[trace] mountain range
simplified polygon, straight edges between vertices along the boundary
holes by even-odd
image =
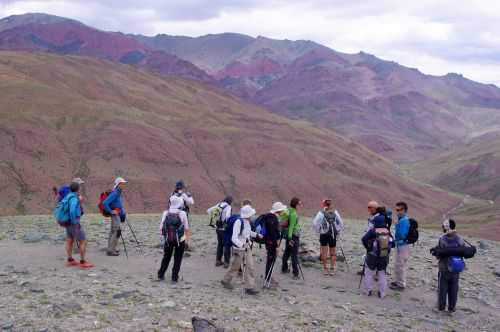
[[[206,114],[217,111],[217,116],[234,118],[225,113],[231,109],[239,109],[238,122],[223,122],[216,128],[234,128],[234,134],[217,138],[218,144],[211,145],[208,133],[200,134],[196,143],[185,147],[184,155],[193,158],[185,173],[192,177],[201,170],[207,174],[235,171],[232,177],[222,179],[217,176],[193,181],[197,189],[210,192],[209,200],[240,187],[238,195],[253,194],[261,188],[249,180],[244,164],[251,168],[268,167],[273,168],[253,175],[265,184],[270,176],[278,174],[281,181],[272,182],[272,190],[267,190],[259,204],[270,197],[284,198],[284,193],[295,187],[315,199],[332,191],[348,193],[340,205],[351,213],[359,213],[362,201],[377,195],[389,200],[403,197],[416,203],[426,216],[443,212],[458,203],[456,197],[405,179],[394,162],[409,169],[414,178],[454,191],[476,195],[481,198],[496,199],[494,177],[496,137],[500,122],[500,90],[495,86],[474,82],[458,74],[434,76],[365,53],[345,54],[311,41],[276,40],[260,36],[255,38],[237,33],[212,34],[196,38],[161,34],[153,37],[102,31],[70,19],[43,14],[26,14],[0,19],[0,59],[9,72],[3,76],[27,79],[16,88],[13,82],[0,98],[4,118],[12,117],[11,109],[24,109],[31,99],[32,105],[54,103],[49,107],[41,107],[40,117],[47,116],[44,130],[51,132],[49,119],[67,125],[69,109],[62,106],[67,96],[82,95],[72,122],[103,106],[121,109],[134,136],[124,143],[127,148],[135,146],[134,139],[142,142],[140,132],[146,132],[146,141],[154,139],[168,145],[158,121],[150,120],[144,130],[143,112],[163,114],[161,108],[176,110],[177,88],[188,105],[175,125],[181,141],[193,139],[186,131],[208,130]],[[15,167],[3,161],[3,173],[13,179],[0,191],[5,195],[15,189],[19,194],[4,204],[3,211],[14,202],[17,208],[8,212],[23,213],[37,211],[47,202],[35,202],[24,167]],[[166,160],[157,157],[157,150],[147,151],[137,147],[138,153],[130,164],[140,163],[152,184],[159,180],[160,174],[150,166],[160,167]],[[250,126],[249,122],[256,123],[248,137],[254,139],[251,152],[259,162],[252,163],[239,153],[228,155],[218,147],[233,151],[242,139],[236,132],[245,132],[243,125]],[[100,130],[107,128],[94,113],[93,121],[97,127],[83,129],[75,124],[69,132],[89,135],[95,140],[73,147],[92,153]],[[142,198],[131,203],[135,208],[144,209],[161,204],[160,192],[148,195],[148,184],[142,183],[134,197],[154,197],[149,204]],[[30,158],[48,152],[40,147],[36,153],[25,147],[11,151],[11,144],[5,144],[3,149],[15,160],[28,150]],[[95,173],[97,165],[89,166],[87,160],[83,166],[72,166],[72,172],[95,175],[100,186],[106,181]],[[45,175],[44,185],[58,178],[50,161],[38,167]],[[289,150],[300,162],[298,167],[284,156],[274,159],[276,151]],[[144,96],[130,99],[116,76]],[[282,158],[293,173],[281,174],[283,167],[268,166],[267,157],[276,163]],[[19,135],[5,124],[0,127],[5,137],[15,141]],[[41,85],[49,95],[17,95],[16,89],[36,92]],[[212,166],[220,159],[235,161],[231,168]],[[301,130],[287,132],[273,127],[280,122]],[[74,156],[68,147],[59,146],[69,164]],[[128,75],[140,77],[147,88],[128,81]],[[281,149],[267,145],[276,131]],[[170,89],[157,89],[157,80],[166,80]],[[169,169],[169,174],[183,175],[181,168]],[[489,146],[490,151],[479,159],[483,146]],[[31,62],[30,72],[19,71],[24,65]],[[118,161],[110,161],[118,174],[124,169],[117,168]],[[72,72],[66,60],[81,69]],[[475,156],[465,160],[459,156],[468,153]],[[53,72],[47,72],[43,61],[47,62]],[[187,162],[183,157],[175,161],[183,165]],[[218,158],[208,156],[214,148]],[[471,187],[476,178],[483,182]],[[257,123],[265,123],[269,127],[259,127]],[[118,114],[110,113],[119,123]],[[41,56],[40,52],[58,56]],[[232,107],[219,107],[230,102]],[[187,119],[200,119],[193,124]],[[165,181],[174,181],[166,175]]]

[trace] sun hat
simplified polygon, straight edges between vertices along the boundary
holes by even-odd
[[[75,178],[73,178],[71,182],[74,183],[83,184],[85,183],[81,178],[77,177]]]
[[[250,205],[244,205],[240,210],[240,217],[246,219],[250,218],[256,214],[255,208],[254,210]]]
[[[273,213],[281,212],[286,210],[287,208],[287,206],[280,202],[275,202],[274,204],[273,202],[272,208],[270,212]]]
[[[119,187],[117,186],[122,183],[126,183],[129,182],[124,179],[125,178],[120,177],[117,177],[114,182],[114,188]]]

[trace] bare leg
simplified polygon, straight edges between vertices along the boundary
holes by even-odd
[[[67,259],[72,258],[73,245],[74,241],[72,238],[68,238],[66,241],[66,247]]]
[[[80,253],[81,261],[85,261],[86,248],[87,242],[86,240],[83,240],[79,242],[80,244]]]
[[[331,272],[333,273],[335,271],[336,265],[336,258],[337,260],[336,251],[336,247],[331,247],[330,249],[331,267]]]
[[[321,260],[322,260],[324,272],[326,275],[328,272],[328,265],[327,267],[328,261],[328,247],[326,246],[321,246],[320,249]]]

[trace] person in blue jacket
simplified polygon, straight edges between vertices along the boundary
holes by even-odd
[[[120,224],[126,221],[126,213],[123,204],[121,196],[124,188],[127,181],[121,177],[117,177],[114,182],[114,186],[113,190],[104,201],[103,204],[104,209],[107,213],[111,215],[111,226],[108,241],[107,256],[119,256],[119,252],[116,248],[118,244],[118,241],[121,235],[121,231]]]
[[[398,216],[398,220],[395,227],[395,233],[396,253],[394,269],[394,276],[395,280],[391,283],[390,288],[399,291],[403,291],[407,286],[406,282],[407,266],[410,253],[407,241],[410,225],[408,214],[408,205],[404,202],[397,202],[395,210]]]
[[[67,263],[68,266],[78,266],[82,268],[90,268],[94,266],[85,259],[87,241],[84,229],[81,225],[80,220],[82,213],[81,203],[79,197],[80,184],[76,182],[72,182],[69,187],[70,191],[67,195],[67,199],[69,206],[69,211],[70,223],[66,228],[67,242],[66,240]],[[78,244],[80,255],[80,262],[78,263],[72,256],[73,247],[75,240]]]

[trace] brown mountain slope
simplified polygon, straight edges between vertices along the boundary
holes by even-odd
[[[415,214],[429,216],[438,214],[457,203],[455,198],[401,178],[393,165],[357,144],[306,123],[290,121],[221,93],[216,89],[192,81],[155,76],[127,66],[91,58],[7,52],[0,52],[0,214],[31,213],[47,213],[53,205],[49,188],[76,176],[86,179],[85,192],[88,209],[94,210],[98,193],[108,187],[113,177],[120,175],[130,180],[126,201],[131,211],[157,211],[165,206],[167,196],[175,180],[181,178],[187,181],[197,201],[197,210],[201,211],[227,193],[231,193],[239,200],[248,197],[253,199],[259,208],[269,208],[272,200],[288,201],[293,194],[303,198],[306,212],[316,210],[321,197],[334,195],[338,208],[348,215],[364,216],[366,201],[372,198],[387,202],[403,199],[409,201]]]

